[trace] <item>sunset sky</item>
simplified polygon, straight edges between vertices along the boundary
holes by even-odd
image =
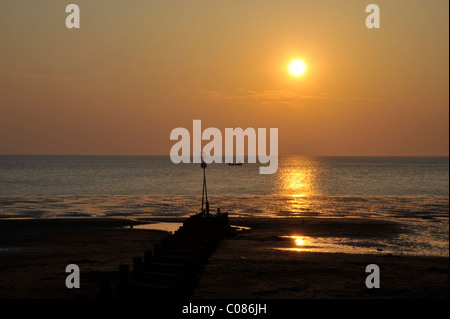
[[[160,1],[138,0],[81,0],[65,1],[43,0],[2,0],[0,8],[0,154],[68,154],[167,155],[174,142],[169,140],[170,132],[177,127],[192,129],[192,120],[201,119],[203,127],[279,128],[279,155],[432,155],[447,156],[449,152],[449,2],[445,0],[398,0],[394,1],[328,0],[305,1],[265,0],[168,0]],[[65,8],[68,3],[77,3],[81,10],[81,29],[67,29]],[[377,3],[381,10],[381,29],[367,29],[365,6],[371,3]],[[308,67],[304,76],[294,77],[287,69],[292,59],[302,59]]]

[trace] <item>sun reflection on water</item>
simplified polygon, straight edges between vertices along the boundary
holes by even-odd
[[[295,235],[296,236],[281,236],[281,238],[284,238],[291,239],[294,241],[295,245],[295,247],[285,248],[278,248],[283,250],[298,251],[300,252],[305,251],[309,251],[311,250],[307,248],[309,244],[309,241],[307,237],[303,236],[299,236]]]
[[[297,168],[289,168],[284,171],[280,175],[281,189],[282,193],[286,195],[290,195],[296,198],[301,198],[311,194],[312,183],[314,178],[312,175],[312,169],[308,168],[300,170]]]
[[[305,242],[303,238],[302,237],[294,236],[293,236],[295,239],[295,243],[297,246],[301,246],[304,245]]]
[[[320,190],[316,182],[318,170],[320,170],[318,162],[313,159],[301,158],[296,159],[281,170],[278,176],[278,186],[280,194],[290,197],[282,208],[284,215],[293,216],[302,216],[305,211],[308,211],[310,204],[309,198],[313,196],[320,195]]]

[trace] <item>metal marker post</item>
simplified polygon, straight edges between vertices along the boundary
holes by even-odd
[[[203,170],[203,181],[202,200],[202,212],[203,214],[205,212],[204,207],[205,202],[206,204],[207,212],[209,215],[209,205],[207,195],[206,176],[206,170],[207,164],[204,162],[203,157],[203,153],[201,156],[201,167]]]

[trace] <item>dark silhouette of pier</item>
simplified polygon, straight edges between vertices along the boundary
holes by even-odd
[[[145,251],[142,256],[133,258],[132,270],[130,265],[119,265],[119,276],[114,279],[106,276],[100,280],[99,298],[152,299],[186,299],[192,296],[207,263],[209,258],[219,245],[220,241],[225,237],[233,234],[233,230],[230,226],[227,212],[215,216],[201,213],[192,216],[185,221],[181,227],[166,239],[162,240],[160,244],[155,245],[154,249]]]
[[[203,171],[203,182],[201,212],[188,218],[179,229],[151,250],[146,250],[142,256],[134,257],[132,270],[129,265],[119,265],[119,273],[115,282],[109,277],[103,277],[100,281],[100,298],[149,299],[184,299],[192,296],[207,263],[209,258],[219,245],[220,241],[225,237],[233,234],[233,228],[230,227],[227,213],[221,213],[219,208],[216,215],[210,214],[210,210],[207,193],[206,178],[206,170],[207,166],[201,154],[201,167]]]

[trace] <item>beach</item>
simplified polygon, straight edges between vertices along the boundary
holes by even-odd
[[[120,264],[131,264],[134,256],[142,255],[146,249],[151,248],[169,235],[166,231],[151,231],[130,229],[136,222],[118,219],[93,219],[67,219],[33,220],[21,219],[0,221],[0,241],[3,248],[0,252],[0,299],[73,299],[82,296],[90,298],[98,298],[99,288],[99,281],[101,274],[117,272]],[[65,281],[68,274],[65,270],[68,264],[77,264],[80,268],[80,276],[81,284],[80,289],[66,289]]]
[[[405,298],[448,298],[449,276],[448,256],[421,256],[393,254],[370,244],[380,238],[394,238],[405,231],[400,224],[392,221],[374,221],[369,219],[295,218],[230,217],[230,224],[241,226],[234,236],[223,240],[210,258],[194,292],[193,299],[266,299]],[[0,252],[0,299],[49,299],[98,298],[99,280],[104,274],[117,274],[120,263],[132,265],[133,257],[143,256],[145,250],[151,249],[170,234],[164,231],[151,229],[137,229],[139,224],[154,222],[182,222],[184,218],[159,218],[140,220],[103,218],[39,219],[0,220],[0,238],[2,245]],[[370,253],[356,247],[354,252],[333,252],[333,245],[323,248],[296,240],[292,236],[300,234],[307,240],[321,239],[320,243],[325,243],[327,238],[340,238],[365,240]],[[65,267],[69,264],[76,264],[80,267],[81,289],[66,289],[65,284]],[[380,267],[381,289],[367,289],[365,283],[366,276],[365,269],[368,264],[376,264]]]
[[[285,233],[306,233],[311,236],[328,236],[365,237],[373,239],[378,237],[393,236],[401,229],[395,223],[364,220],[307,219],[303,220],[296,219],[276,220],[249,218],[247,219],[232,219],[231,222],[252,227],[252,230],[225,241],[211,259],[194,297],[199,298],[232,298],[241,299],[256,298],[279,299],[320,299],[399,298],[403,299],[430,298],[448,298],[449,270],[448,257],[434,257],[394,255],[373,249],[373,253],[368,254],[348,253],[334,253],[312,252],[297,250],[289,239],[279,238]],[[368,289],[365,284],[365,279],[369,275],[365,270],[368,264],[376,264],[380,267],[381,289]],[[293,250],[282,249],[293,246]]]

